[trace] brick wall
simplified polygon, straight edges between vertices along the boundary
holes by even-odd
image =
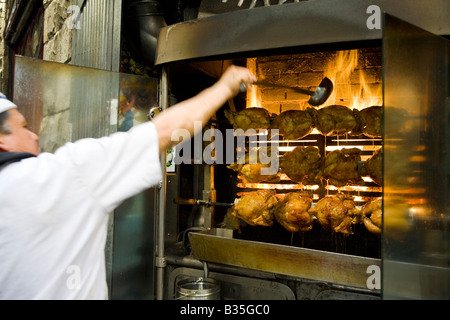
[[[338,52],[324,52],[261,57],[252,59],[248,64],[256,66],[254,70],[259,78],[279,84],[291,86],[296,86],[314,91],[325,76],[332,78],[335,86],[335,94],[323,105],[340,104],[359,109],[364,108],[363,104],[355,106],[352,103],[352,95],[360,92],[361,83],[360,74],[364,74],[366,89],[370,90],[380,102],[382,98],[382,65],[381,48],[364,48],[357,51],[355,66],[347,77],[343,77],[341,71],[335,72],[329,70],[331,66],[336,64]],[[278,113],[290,109],[305,109],[311,105],[307,103],[310,97],[287,89],[260,87],[258,94],[261,98],[261,106],[273,113]],[[340,69],[344,68],[348,65],[344,64]],[[368,105],[373,102],[367,101]]]

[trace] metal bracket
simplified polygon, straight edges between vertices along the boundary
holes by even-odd
[[[167,265],[167,259],[164,255],[164,257],[156,257],[155,262],[155,266],[159,268],[165,268]]]

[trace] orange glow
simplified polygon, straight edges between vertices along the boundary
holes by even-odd
[[[365,55],[363,51],[355,50],[333,52],[326,56],[325,62],[320,55],[317,60],[306,67],[289,65],[290,69],[285,72],[282,70],[285,66],[276,59],[265,65],[257,58],[247,58],[247,68],[254,73],[259,80],[264,80],[268,76],[268,82],[274,81],[284,85],[298,86],[312,90],[320,78],[328,77],[333,83],[335,87],[333,93],[326,103],[318,108],[334,105],[342,105],[354,109],[361,110],[373,106],[383,106],[381,66],[372,66],[370,61]],[[252,90],[248,90],[246,94],[246,108],[265,108],[273,115],[289,110],[304,110],[311,106],[307,104],[307,98],[301,95],[291,94],[288,89],[283,95],[283,90],[263,89],[255,85]],[[331,143],[326,142],[323,158],[331,151],[347,148],[357,148],[361,150],[361,162],[367,161],[381,146],[382,138],[357,138],[346,135],[331,138]],[[276,181],[257,183],[238,183],[237,187],[241,189],[267,189],[276,190],[277,194],[292,192],[307,191],[314,195],[314,199],[318,200],[318,191],[322,189],[322,184],[325,180],[315,185],[304,185],[291,180],[284,173],[280,172]],[[352,197],[358,202],[368,201],[372,196],[365,193],[378,195],[384,189],[380,186],[372,186],[373,180],[367,176],[362,177],[366,185],[347,185],[343,187],[336,187],[331,184],[325,187],[327,194],[333,194],[337,192],[353,193]],[[310,134],[310,140],[283,140],[259,141],[266,143],[283,143],[277,148],[281,153],[290,152],[297,147],[305,147],[318,142],[314,135],[322,134],[315,128]],[[296,83],[297,79],[303,79],[302,72],[307,73],[306,82]],[[310,55],[304,60],[309,62]]]
[[[325,71],[325,76],[329,78],[335,85],[335,90],[327,102],[327,105],[345,105],[352,109],[361,110],[368,107],[377,105],[382,106],[382,84],[375,84],[375,79],[369,79],[369,75],[365,69],[358,69],[358,65],[359,57],[358,50],[338,51],[335,61],[331,61],[328,65]]]
[[[281,184],[259,183],[239,183],[236,185],[240,188],[249,189],[268,189],[289,190],[317,190],[319,187],[316,185],[312,185],[302,186],[304,185],[294,183],[290,184]]]
[[[261,91],[256,89],[254,86],[253,89],[247,91],[247,108],[261,108]],[[247,60],[247,67],[253,74],[257,75],[257,72],[256,59],[254,58]]]

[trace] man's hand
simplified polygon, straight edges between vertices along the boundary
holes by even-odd
[[[231,65],[225,72],[219,80],[218,84],[222,84],[227,86],[230,90],[231,97],[235,96],[240,92],[240,88],[242,83],[250,90],[252,83],[256,82],[256,76],[249,70],[247,68]]]

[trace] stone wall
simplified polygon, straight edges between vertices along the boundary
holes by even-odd
[[[0,92],[4,93],[5,95],[9,96],[10,84],[10,68],[9,49],[6,45],[4,39],[4,34],[7,23],[7,19],[9,16],[12,0],[1,0],[0,3],[0,73]]]
[[[71,18],[71,14],[69,14],[67,9],[73,4],[73,0],[44,0],[43,2],[45,10],[44,17],[44,60],[65,63],[70,63],[72,54],[71,52],[72,44],[72,30],[69,26],[69,21]]]
[[[72,132],[72,126],[70,120],[70,97],[71,78],[67,77],[60,73],[54,73],[54,77],[60,77],[57,86],[43,91],[43,104],[42,117],[39,134],[41,150],[45,152],[54,152],[58,147],[71,140]],[[69,27],[68,20],[71,16],[67,11],[68,7],[72,5],[73,1],[65,0],[44,0],[44,29],[43,40],[44,44],[43,59],[47,61],[62,63],[67,64],[71,62],[72,52],[72,31]],[[55,83],[53,79],[51,82]]]

